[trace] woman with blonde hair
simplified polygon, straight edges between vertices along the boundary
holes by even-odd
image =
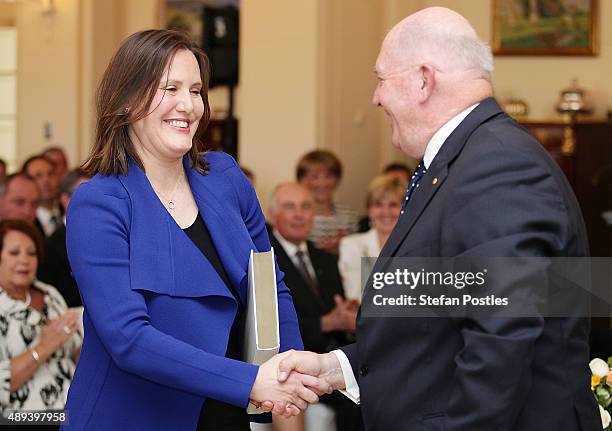
[[[406,192],[407,183],[397,176],[387,175],[382,175],[373,179],[369,185],[366,198],[366,204],[372,228],[368,231],[351,235],[340,239],[339,256],[339,267],[343,280],[346,298],[361,300],[362,286],[362,257],[377,257],[398,220]]]

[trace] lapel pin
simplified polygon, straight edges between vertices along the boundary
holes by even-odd
[[[437,177],[433,179],[432,182],[433,185],[437,184],[438,180],[438,179]]]

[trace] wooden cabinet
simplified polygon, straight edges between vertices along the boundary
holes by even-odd
[[[582,121],[571,124],[558,122],[521,122],[544,146],[561,167],[573,188],[583,213],[588,233],[592,256],[612,256],[612,124],[605,121]],[[607,317],[593,317],[591,321],[591,357],[605,357],[612,356],[612,340],[611,319]],[[608,313],[612,313],[610,306],[597,301],[592,305],[602,312],[602,307],[608,307]]]
[[[583,213],[589,236],[592,256],[612,256],[612,197],[612,124],[606,121],[582,121],[571,124],[558,122],[531,122],[523,121],[522,124],[541,142],[563,170],[574,190]]]

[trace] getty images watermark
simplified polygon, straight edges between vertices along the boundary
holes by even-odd
[[[550,258],[538,257],[502,258],[462,257],[455,258],[362,258],[362,281],[365,291],[362,301],[362,315],[366,317],[585,317],[611,316],[612,258]]]

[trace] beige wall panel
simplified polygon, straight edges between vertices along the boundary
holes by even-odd
[[[162,0],[122,0],[120,5],[121,9],[120,19],[122,24],[121,32],[121,39],[126,37],[137,31],[153,28],[157,28],[165,24],[162,20],[161,12],[162,10]]]
[[[379,172],[379,119],[377,110],[371,103],[372,94],[376,85],[376,80],[373,69],[380,42],[380,20],[381,10],[378,3],[367,0],[337,0],[326,4],[326,13],[321,23],[322,31],[318,34],[328,36],[321,40],[319,60],[324,63],[318,78],[325,85],[320,91],[320,111],[325,117],[319,117],[319,128],[325,131],[323,141],[317,143],[317,147],[330,150],[340,157],[344,166],[344,175],[336,197],[338,201],[360,211],[364,210],[364,202],[365,190],[371,178]]]
[[[253,169],[257,178],[257,188],[260,199],[265,204],[272,189],[278,182],[292,180],[296,160],[303,153],[316,147],[317,72],[317,0],[294,1],[278,0],[253,0],[242,2],[241,13],[240,46],[240,100],[239,158],[241,162]]]
[[[18,134],[17,158],[19,162],[50,144],[59,144],[64,146],[71,160],[75,159],[80,127],[79,120],[80,99],[79,94],[79,22],[80,16],[78,0],[59,0],[54,2],[55,6],[54,12],[46,14],[42,13],[40,4],[36,2],[23,2],[16,7],[16,23],[18,34],[18,69],[19,73],[17,94]],[[44,141],[43,128],[47,122],[51,125],[53,136],[49,141]]]
[[[121,38],[121,23],[118,17],[122,15],[121,0],[115,0],[100,1],[94,0],[82,0],[82,11],[81,16],[82,34],[80,50],[80,62],[81,83],[80,94],[82,110],[81,115],[81,131],[77,157],[75,160],[75,164],[83,161],[89,153],[94,140],[95,128],[95,94],[102,76],[113,54],[119,45]]]

